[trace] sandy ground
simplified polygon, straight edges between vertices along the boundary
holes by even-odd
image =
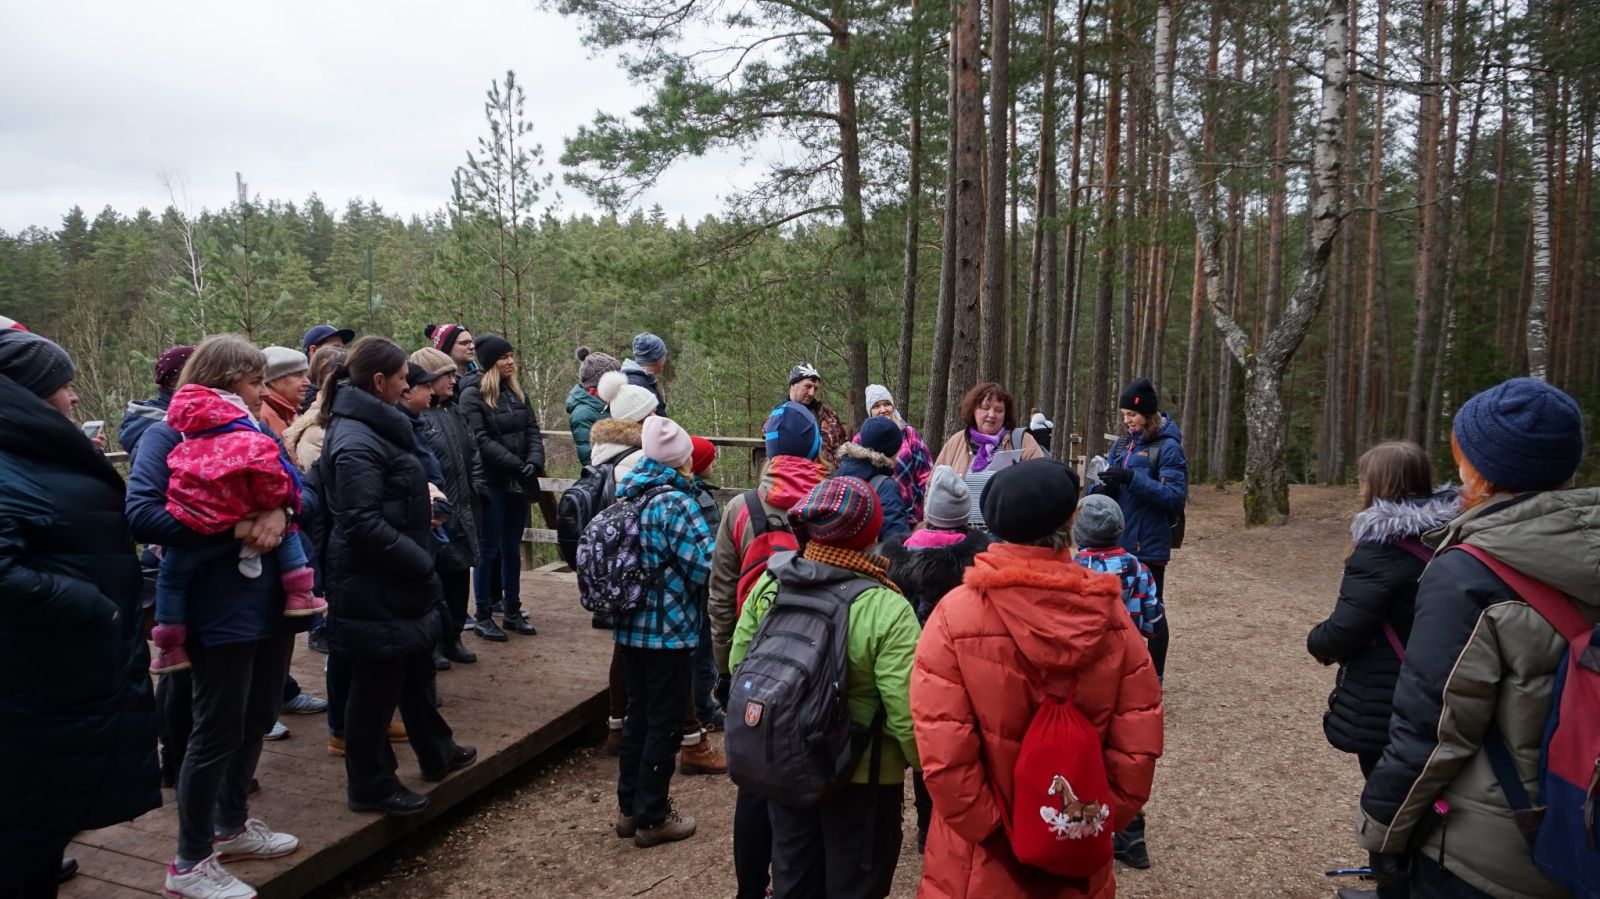
[[[1331,609],[1348,540],[1346,524],[1355,507],[1354,492],[1340,489],[1295,488],[1292,523],[1285,528],[1243,531],[1238,490],[1225,494],[1205,486],[1191,496],[1187,546],[1177,553],[1167,580],[1173,633],[1166,687],[1166,749],[1147,811],[1152,869],[1141,872],[1118,866],[1118,893],[1125,897],[1330,897],[1336,886],[1322,871],[1365,863],[1351,838],[1360,779],[1355,759],[1328,747],[1319,726],[1333,676],[1304,653],[1304,634]],[[732,895],[731,832],[733,786],[726,778],[678,777],[672,782],[675,804],[699,820],[699,834],[683,843],[641,851],[612,835],[616,762],[594,748],[577,748],[519,776],[490,797],[476,801],[353,871],[324,895],[406,899],[442,897],[707,897]],[[920,873],[908,779],[906,836],[893,896],[914,897]]]

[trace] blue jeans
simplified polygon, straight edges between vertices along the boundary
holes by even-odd
[[[237,555],[241,544],[230,542],[225,544],[198,549],[167,547],[163,551],[156,581],[155,617],[158,624],[183,624],[186,619],[186,600],[196,573],[206,565],[226,555]],[[269,554],[277,563],[281,574],[309,566],[309,562],[298,530],[291,530],[279,546]]]
[[[491,603],[499,599],[503,613],[509,614],[520,609],[520,550],[524,531],[529,520],[530,510],[526,498],[501,488],[490,487],[480,536],[481,552],[475,579],[475,594],[478,618],[488,617]]]

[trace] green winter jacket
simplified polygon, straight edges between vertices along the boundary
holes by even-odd
[[[863,591],[851,605],[847,641],[848,700],[852,719],[863,727],[870,726],[881,703],[885,711],[882,752],[877,784],[885,785],[901,783],[906,768],[919,766],[910,708],[910,678],[921,629],[910,603],[899,593],[882,586]],[[762,620],[777,596],[780,579],[787,582],[820,583],[859,577],[856,573],[800,557],[796,552],[774,554],[767,573],[753,587],[738,620],[728,661],[734,670],[745,657]],[[864,754],[850,782],[860,784],[869,783],[870,753]]]
[[[608,406],[597,397],[591,394],[580,385],[574,385],[565,399],[565,409],[569,418],[569,425],[575,445],[580,465],[589,466],[591,458],[591,447],[590,432],[596,422],[609,416]]]
[[[1363,790],[1357,840],[1376,853],[1424,853],[1470,885],[1500,899],[1555,899],[1568,894],[1537,871],[1482,746],[1491,725],[1503,735],[1530,796],[1537,802],[1539,759],[1557,671],[1567,643],[1558,632],[1478,560],[1463,552],[1441,552],[1425,571],[1418,587],[1415,618],[1395,694],[1389,744]],[[1567,593],[1590,621],[1600,621],[1600,487],[1492,497],[1424,538],[1441,549],[1463,543],[1481,548],[1512,568]],[[1434,806],[1441,798],[1449,807],[1442,821]]]

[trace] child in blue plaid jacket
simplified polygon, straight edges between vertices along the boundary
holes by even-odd
[[[1164,622],[1165,612],[1153,576],[1146,565],[1119,545],[1123,527],[1122,511],[1116,501],[1102,495],[1091,495],[1081,500],[1072,530],[1073,540],[1080,548],[1073,561],[1090,570],[1117,575],[1122,583],[1122,594],[1127,611],[1141,634],[1147,638],[1159,632]]]

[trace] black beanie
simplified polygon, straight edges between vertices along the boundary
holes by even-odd
[[[57,344],[35,333],[10,329],[0,330],[0,375],[7,377],[40,398],[46,398],[73,380],[76,374],[74,365],[68,354]]]
[[[1151,382],[1145,378],[1138,378],[1129,384],[1120,395],[1119,409],[1131,411],[1147,416],[1154,416],[1159,410],[1158,396]]]
[[[1071,517],[1077,506],[1079,491],[1078,476],[1068,465],[1053,459],[1036,459],[1009,467],[995,474],[984,487],[979,504],[984,522],[989,531],[1008,543],[1032,543],[1059,531]]]
[[[479,363],[486,370],[493,367],[499,359],[515,351],[512,345],[505,339],[497,335],[489,334],[478,340],[476,344],[476,352]]]

